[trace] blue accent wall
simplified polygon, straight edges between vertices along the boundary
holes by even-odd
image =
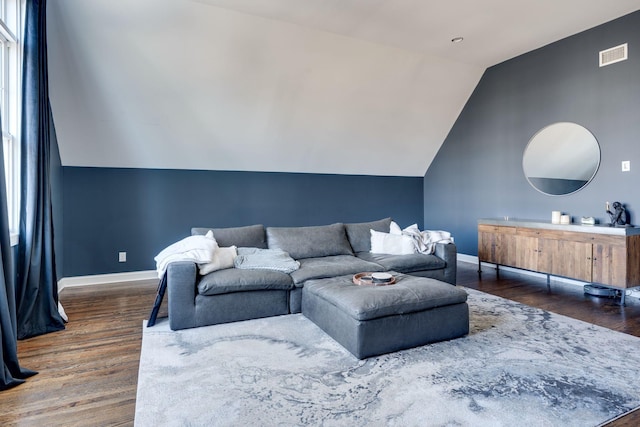
[[[51,193],[52,201],[54,240],[54,250],[56,270],[58,280],[63,277],[63,267],[64,251],[63,244],[64,240],[63,207],[63,169],[57,140],[54,125],[51,129],[50,152],[50,171]]]
[[[391,216],[402,226],[421,222],[423,217],[423,177],[397,177],[249,172],[63,167],[64,195],[64,277],[155,269],[154,256],[171,243],[189,235],[192,226],[225,227],[261,224],[268,226],[298,226],[330,224],[336,222],[357,222],[374,220]],[[127,251],[127,263],[118,263],[118,251]]]
[[[428,229],[445,229],[453,232],[459,253],[477,255],[477,219],[485,217],[504,217],[551,220],[551,210],[561,210],[579,221],[581,216],[592,216],[606,224],[605,202],[619,201],[625,204],[634,224],[640,224],[640,92],[640,11],[552,44],[487,69],[424,177],[424,226]],[[522,171],[522,156],[529,139],[540,129],[552,123],[562,121],[575,122],[589,129],[600,143],[601,163],[594,180],[583,189],[569,196],[551,196],[540,193],[529,185]],[[599,68],[597,52],[628,42],[629,60]],[[622,160],[631,160],[631,172],[621,172]]]

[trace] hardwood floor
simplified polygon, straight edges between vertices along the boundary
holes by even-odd
[[[13,389],[0,393],[0,426],[133,426],[138,368],[141,342],[142,320],[147,318],[154,300],[157,283],[153,281],[68,288],[62,290],[60,298],[70,319],[66,330],[18,342],[21,366],[40,372],[24,384]],[[585,296],[580,287],[552,281],[551,292],[547,291],[545,280],[502,270],[499,279],[493,269],[485,268],[481,278],[478,277],[476,265],[460,262],[458,268],[458,284],[640,337],[640,299],[628,298],[625,308],[610,299]],[[640,426],[640,411],[608,424],[612,427]],[[159,315],[166,316],[166,300]]]
[[[142,320],[147,318],[155,298],[156,280],[132,283],[100,285],[62,289],[60,299],[70,320],[65,330],[33,338],[19,342],[18,351],[21,366],[38,371],[38,375],[28,379],[26,383],[0,394],[0,426],[133,426],[139,358],[141,345]],[[166,303],[159,315],[166,316]]]

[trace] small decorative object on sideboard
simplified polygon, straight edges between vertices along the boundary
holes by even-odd
[[[561,211],[552,211],[552,221],[551,219],[552,224],[560,224],[561,216]]]
[[[582,216],[581,219],[581,224],[584,225],[595,225],[596,223],[596,221],[594,217],[588,217]]]
[[[625,207],[621,203],[616,201],[612,204],[613,212],[611,211],[609,202],[607,200],[606,205],[606,212],[610,217],[610,226],[621,227],[629,227],[628,219]]]
[[[567,225],[571,223],[571,219],[570,215],[561,215],[560,222],[560,224],[565,225]]]

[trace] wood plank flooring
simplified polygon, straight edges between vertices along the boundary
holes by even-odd
[[[155,298],[156,280],[132,283],[89,286],[63,289],[59,297],[70,320],[65,330],[21,341],[18,348],[21,366],[38,371],[38,375],[28,379],[26,383],[0,394],[0,426],[133,426],[139,358],[141,345],[142,320],[147,318]],[[159,315],[166,316],[166,303]]]
[[[40,372],[24,384],[13,389],[0,393],[0,426],[132,426],[134,417],[137,377],[141,342],[142,320],[147,318],[154,300],[157,283],[153,281],[102,285],[63,289],[60,298],[70,319],[66,330],[18,342],[21,366]],[[460,262],[458,269],[458,284],[634,335],[640,337],[640,299],[628,298],[626,307],[620,307],[615,300],[585,296],[579,287],[552,281],[551,292],[547,291],[545,280],[510,272],[501,272],[499,279],[494,270],[487,268],[479,279],[476,265]],[[640,426],[640,411],[608,424],[611,427]],[[166,316],[166,301],[160,312],[160,316]]]

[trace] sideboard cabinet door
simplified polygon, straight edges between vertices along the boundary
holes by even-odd
[[[594,248],[593,275],[593,282],[618,287],[626,287],[627,283],[626,277],[627,265],[626,259],[627,257],[627,251],[624,245],[602,244],[593,244]]]
[[[516,235],[516,260],[515,264],[511,264],[515,267],[533,271],[538,271],[539,257],[539,239],[536,237],[532,237],[524,235]]]
[[[588,282],[592,282],[593,262],[592,263],[593,245],[589,243],[577,242],[565,240],[549,239],[539,239],[538,270],[540,272],[558,276],[567,277]]]
[[[480,261],[485,262],[502,265],[515,266],[516,248],[516,231],[515,227],[490,226],[486,225],[479,225],[478,242],[478,257]]]

